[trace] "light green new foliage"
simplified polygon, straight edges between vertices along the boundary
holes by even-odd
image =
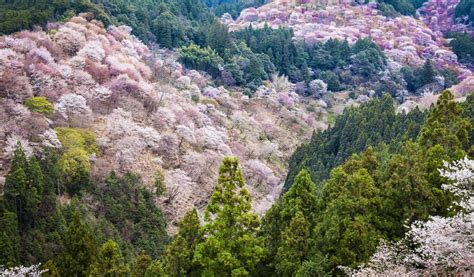
[[[214,192],[210,200],[205,213],[205,219],[207,223],[203,227],[204,237],[204,241],[198,244],[194,256],[194,261],[202,267],[203,275],[208,276],[245,276],[252,275],[255,271],[256,264],[264,257],[264,248],[261,238],[255,236],[260,224],[257,214],[251,213],[251,198],[249,193],[244,187],[244,181],[242,172],[237,158],[226,157],[220,168],[218,182]]]
[[[48,117],[54,114],[54,108],[53,104],[48,101],[46,97],[30,97],[32,98],[27,99],[24,104],[30,111],[40,113]]]
[[[90,182],[89,174],[90,170],[90,156],[94,154],[99,155],[99,150],[97,146],[94,133],[88,130],[72,128],[56,128],[55,130],[62,145],[64,152],[59,162],[59,164],[63,177],[63,181],[69,194],[76,194],[81,190],[88,187]]]

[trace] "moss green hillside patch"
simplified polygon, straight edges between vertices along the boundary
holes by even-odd
[[[54,107],[52,103],[50,103],[46,97],[31,97],[26,100],[24,104],[30,111],[39,113],[44,115],[48,117],[52,115],[54,112]]]
[[[84,150],[87,154],[94,154],[98,155],[100,151],[98,147],[97,147],[95,135],[93,132],[85,129],[60,127],[62,128],[56,128],[55,130],[58,136],[58,138],[62,144],[64,149],[67,151],[72,149],[77,148]]]

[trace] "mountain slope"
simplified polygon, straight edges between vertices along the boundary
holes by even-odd
[[[106,31],[100,22],[76,16],[67,23],[50,25],[50,30],[34,32],[24,31],[0,39],[0,68],[2,92],[1,107],[2,119],[1,132],[3,173],[7,170],[12,150],[19,139],[28,151],[40,152],[44,145],[65,148],[57,139],[60,130],[91,130],[97,142],[97,150],[89,151],[93,179],[101,179],[114,169],[120,173],[128,171],[139,173],[150,190],[154,190],[155,176],[163,176],[168,192],[160,199],[170,221],[175,222],[191,207],[203,207],[212,191],[218,165],[225,155],[236,155],[241,159],[257,210],[263,212],[279,194],[288,158],[299,142],[309,138],[314,128],[324,128],[325,124],[317,121],[326,119],[326,111],[317,100],[303,99],[291,92],[289,84],[281,77],[267,83],[267,91],[251,99],[238,90],[212,87],[210,81],[197,72],[185,70],[176,60],[175,53],[157,48],[153,51],[130,35],[127,27],[111,27]],[[32,108],[25,107],[26,100],[41,97],[55,105],[53,114],[43,114]]]

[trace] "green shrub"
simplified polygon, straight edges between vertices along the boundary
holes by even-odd
[[[51,116],[54,112],[54,108],[53,104],[48,101],[46,97],[30,97],[32,98],[27,99],[24,104],[30,111],[39,113],[44,115],[48,117]]]
[[[95,136],[93,132],[88,130],[75,128],[56,128],[55,130],[62,145],[65,150],[70,150],[74,148],[79,148],[85,151],[90,154],[99,154],[99,150],[96,144]]]

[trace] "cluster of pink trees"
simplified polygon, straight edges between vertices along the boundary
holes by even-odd
[[[279,5],[273,2],[258,8],[244,10],[239,18],[235,21],[226,21],[231,30],[238,30],[251,25],[255,28],[260,28],[267,24],[274,29],[280,26],[289,27],[293,29],[296,37],[310,44],[327,41],[331,38],[343,40],[347,39],[351,44],[360,38],[371,37],[384,51],[390,60],[391,69],[397,70],[402,66],[419,66],[428,58],[432,59],[437,66],[444,67],[449,67],[455,70],[461,79],[471,75],[470,71],[458,64],[456,55],[449,49],[441,31],[464,29],[468,27],[460,24],[455,24],[453,17],[453,9],[459,0],[430,0],[422,7],[421,11],[424,15],[423,20],[428,23],[429,28],[423,21],[410,16],[402,16],[391,18],[380,15],[374,4],[360,5],[329,5],[321,9],[308,8],[306,4],[284,5]]]
[[[463,23],[462,19],[456,19],[454,13],[455,8],[459,4],[460,0],[430,0],[423,4],[423,6],[418,10],[422,14],[423,20],[432,30],[438,31],[443,33],[451,31],[462,32],[470,32],[474,34],[474,29]]]
[[[56,127],[83,128],[94,132],[100,151],[98,157],[91,157],[91,172],[97,177],[105,176],[112,169],[122,172],[129,170],[142,174],[145,183],[152,188],[154,174],[158,171],[164,175],[169,194],[163,196],[163,203],[171,213],[169,217],[178,220],[181,213],[206,200],[212,190],[219,164],[225,155],[237,155],[247,167],[247,180],[253,187],[254,198],[259,201],[284,179],[285,172],[281,167],[299,142],[312,134],[313,125],[307,119],[315,116],[305,110],[286,82],[274,86],[280,91],[269,99],[245,97],[241,92],[211,87],[206,77],[197,71],[184,69],[176,60],[176,54],[162,49],[150,49],[130,34],[131,29],[125,26],[105,28],[100,22],[82,17],[74,17],[68,23],[48,24],[45,30],[27,31],[0,37],[0,140],[1,159],[7,161],[15,144],[20,141],[29,155],[46,147],[60,148],[61,144],[55,131]],[[43,114],[25,107],[25,101],[34,97],[44,99],[53,107],[52,113]]]

